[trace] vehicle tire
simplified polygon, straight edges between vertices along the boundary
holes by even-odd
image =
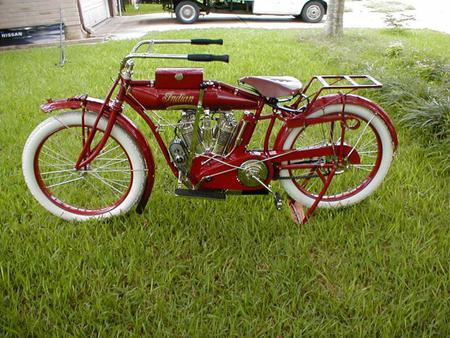
[[[185,24],[190,24],[195,23],[198,19],[200,12],[198,5],[194,2],[190,1],[181,1],[177,6],[175,10],[176,17],[179,22]]]
[[[346,116],[351,118],[345,133],[345,144],[354,148],[360,157],[360,164],[347,163],[346,167],[338,169],[329,187],[318,207],[330,208],[350,206],[363,200],[373,193],[382,182],[386,175],[391,164],[394,151],[392,138],[388,128],[382,119],[372,111],[365,107],[357,105],[348,104],[344,106]],[[318,167],[312,169],[280,170],[281,183],[288,195],[293,199],[308,207],[312,206],[323,187],[325,179],[330,171],[320,167],[320,163],[334,159],[317,158]],[[329,122],[327,123],[311,125],[305,128],[295,128],[290,130],[283,147],[284,150],[295,149],[324,144],[340,144],[340,122]],[[342,110],[342,104],[335,104],[323,108],[307,117],[314,118],[324,115],[340,114]],[[283,162],[283,164],[295,163],[295,161]],[[289,177],[296,177],[290,180]]]
[[[81,151],[83,142],[82,113],[78,111],[69,111],[49,118],[36,127],[29,137],[24,148],[22,160],[23,174],[27,185],[32,194],[43,207],[55,215],[63,219],[81,221],[98,218],[106,218],[127,212],[139,199],[142,195],[146,179],[146,171],[144,159],[139,148],[133,139],[123,128],[116,124],[113,128],[105,146],[97,157],[85,168],[77,171],[74,167]],[[85,135],[94,124],[97,117],[96,113],[86,112],[84,116],[85,130]],[[107,118],[101,117],[93,144],[94,146],[100,140],[107,125]]]
[[[303,8],[299,18],[306,22],[311,23],[317,23],[321,21],[325,13],[325,9],[323,4],[319,1],[311,1],[307,3],[306,3]]]

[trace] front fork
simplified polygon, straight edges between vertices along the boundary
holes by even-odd
[[[100,110],[92,128],[88,134],[84,123],[84,119],[86,107],[86,96],[82,108],[82,135],[83,147],[75,166],[75,170],[80,170],[83,168],[87,168],[92,161],[97,157],[105,145],[110,135],[118,116],[122,111],[122,104],[126,89],[121,85],[116,99],[112,104],[109,110],[108,123],[105,131],[101,139],[96,146],[92,150],[91,147],[92,143],[97,131],[98,123],[105,112],[112,95],[117,86],[121,80],[119,76],[115,81],[104,102]]]

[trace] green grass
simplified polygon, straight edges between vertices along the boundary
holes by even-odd
[[[156,182],[148,207],[142,216],[133,212],[111,220],[83,223],[64,222],[50,215],[35,202],[26,188],[21,172],[21,151],[27,137],[36,125],[46,117],[38,108],[47,98],[64,97],[84,93],[100,97],[104,96],[118,67],[119,59],[130,50],[135,41],[117,41],[94,45],[66,47],[67,62],[64,68],[57,67],[58,50],[53,48],[10,51],[0,54],[0,225],[0,336],[7,336],[209,336],[356,336],[432,336],[445,337],[450,335],[450,283],[449,180],[438,158],[431,156],[419,131],[399,122],[405,114],[402,104],[388,104],[384,94],[364,93],[385,103],[384,107],[393,117],[399,132],[400,148],[385,182],[373,195],[361,204],[342,210],[321,210],[302,228],[291,223],[287,208],[276,212],[270,197],[232,197],[223,202],[181,199],[173,196],[176,184],[153,141],[157,164]],[[225,38],[225,47],[169,47],[178,52],[192,51],[231,54],[231,64],[204,64],[206,77],[235,83],[241,75],[290,75],[305,80],[314,74],[329,74],[367,70],[383,78],[400,74],[402,60],[384,55],[385,48],[398,40],[421,55],[446,59],[450,53],[449,35],[423,31],[408,31],[403,34],[393,34],[388,31],[347,31],[345,39],[326,43],[317,32],[292,30],[197,30],[152,34],[151,38]],[[154,64],[140,61],[136,67],[137,77],[152,77]],[[410,68],[411,86],[422,82],[422,76]],[[277,182],[273,189],[282,191]]]
[[[155,13],[161,13],[163,12],[162,5],[160,4],[139,4],[139,6],[137,9],[133,6],[129,4],[126,4],[124,13],[123,14],[128,16],[131,15],[139,15]]]

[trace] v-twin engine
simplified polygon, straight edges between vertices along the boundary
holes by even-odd
[[[232,150],[235,139],[237,127],[237,123],[234,115],[232,111],[218,112],[211,112],[206,109],[200,119],[197,130],[197,145],[195,149],[195,154],[200,154],[225,155]],[[186,166],[193,139],[195,124],[196,110],[184,110],[182,114],[175,131],[176,136],[169,146],[169,151],[173,161],[178,168],[184,172],[186,171]]]

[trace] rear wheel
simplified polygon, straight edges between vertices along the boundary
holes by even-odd
[[[105,146],[100,153],[87,167],[77,170],[74,167],[83,146],[83,129],[85,135],[90,131],[96,119],[97,115],[93,113],[85,113],[84,120],[85,129],[82,125],[82,112],[71,111],[49,118],[40,124],[32,133],[26,143],[23,153],[23,173],[27,184],[32,194],[42,206],[55,215],[67,220],[76,220],[80,221],[95,218],[104,218],[118,215],[127,211],[136,203],[142,194],[146,177],[146,170],[142,155],[137,145],[127,132],[118,125],[114,126]],[[107,118],[101,118],[98,125],[98,129],[93,144],[97,144],[102,136],[107,124]]]
[[[310,23],[317,23],[321,21],[325,13],[325,9],[323,4],[321,2],[317,1],[311,1],[307,3],[306,3],[302,10],[300,17],[303,21]]]
[[[185,24],[190,24],[195,23],[198,19],[200,12],[198,5],[194,2],[190,1],[181,1],[177,6],[175,10],[176,17],[179,22]]]
[[[365,107],[347,104],[345,108],[345,115],[348,120],[345,129],[344,143],[352,149],[359,157],[358,163],[351,163],[347,161],[342,167],[338,167],[329,187],[318,206],[331,208],[351,205],[360,202],[374,192],[381,183],[386,175],[391,164],[393,155],[393,142],[389,130],[381,118]],[[289,170],[280,170],[281,183],[290,197],[306,206],[311,206],[320,193],[328,177],[331,173],[331,169],[326,169],[320,164],[337,162],[337,156],[315,158],[304,161],[292,161],[282,164],[295,164],[304,163],[313,164],[314,168]],[[304,128],[291,129],[283,147],[284,150],[310,147],[324,145],[340,145],[341,130],[340,121],[311,125]],[[310,115],[309,118],[319,117],[323,115],[336,115],[342,113],[342,105],[330,105]]]

